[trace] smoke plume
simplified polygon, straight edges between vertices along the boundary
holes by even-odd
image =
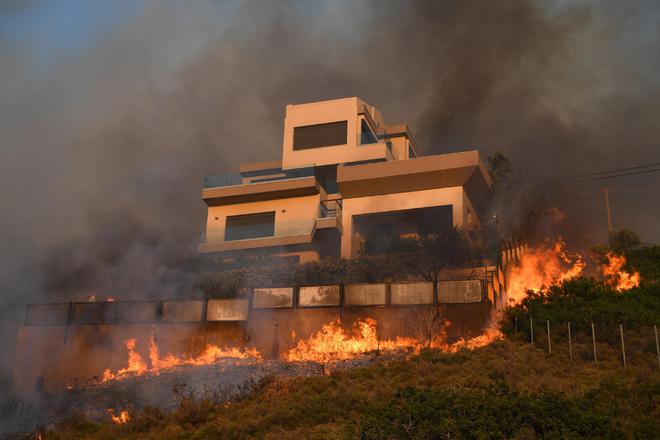
[[[138,7],[115,2],[114,22],[97,31],[91,26],[72,46],[51,48],[47,31],[30,36],[11,25],[28,16],[44,16],[45,2],[4,2],[0,7],[0,131],[2,138],[0,181],[3,215],[0,225],[0,319],[4,327],[0,346],[10,352],[26,302],[69,301],[93,293],[120,298],[186,296],[187,266],[205,224],[205,207],[199,196],[204,175],[234,171],[242,162],[278,159],[281,150],[284,105],[356,95],[380,109],[388,122],[408,122],[424,155],[478,148],[485,154],[500,151],[514,162],[526,187],[509,196],[511,216],[529,201],[562,208],[592,240],[603,239],[606,225],[601,196],[589,192],[603,185],[601,181],[567,185],[564,178],[591,172],[659,162],[660,126],[659,34],[660,10],[654,2],[600,2],[470,1],[345,1],[333,2],[246,2],[226,4],[201,1],[186,5],[147,0]],[[660,205],[651,193],[612,199],[616,224],[634,227],[646,242],[660,240],[655,222]],[[659,189],[657,173],[606,183],[618,187]]]

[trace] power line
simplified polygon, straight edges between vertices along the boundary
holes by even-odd
[[[649,193],[660,194],[660,190],[643,190],[623,189],[610,189],[611,192],[615,192],[634,193]]]
[[[645,168],[660,166],[660,162],[656,163],[631,167],[616,169],[598,172],[590,173],[578,176],[570,177],[570,179],[576,179],[593,176],[604,174],[618,173],[620,172],[634,170],[638,169]]]
[[[632,193],[641,193],[656,194],[660,194],[660,190],[635,189],[614,189],[610,188],[607,190],[611,192]],[[601,193],[605,190],[603,189],[598,189],[597,190],[587,191],[583,191],[576,194],[580,195],[587,195]]]
[[[575,182],[582,182],[600,180],[604,180],[616,178],[629,176],[643,174],[656,172],[660,172],[660,168],[656,168],[658,169],[645,170],[634,172],[618,174],[601,176],[597,177],[593,177],[573,178],[572,181]]]

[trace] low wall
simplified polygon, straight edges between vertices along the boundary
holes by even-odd
[[[196,356],[208,345],[256,347],[265,357],[277,357],[303,339],[308,338],[337,318],[348,331],[359,318],[372,318],[376,320],[378,338],[418,337],[417,325],[419,313],[437,303],[442,304],[446,318],[452,322],[448,336],[450,340],[480,332],[488,322],[492,304],[478,291],[479,279],[466,284],[438,286],[438,301],[434,300],[433,284],[429,283],[364,284],[341,286],[308,286],[297,288],[257,289],[245,299],[224,299],[177,301],[77,303],[40,305],[30,305],[26,312],[25,325],[19,330],[16,357],[16,379],[24,390],[46,389],[88,384],[98,381],[106,368],[115,371],[127,365],[125,341],[132,337],[137,340],[137,350],[145,361],[149,360],[149,339],[156,338],[161,357],[170,352],[178,356]]]
[[[244,323],[164,323],[159,325],[149,324],[120,324],[49,326],[24,326],[19,329],[15,366],[15,376],[18,384],[25,390],[29,391],[41,386],[39,378],[43,378],[44,389],[54,389],[77,385],[81,386],[99,381],[105,369],[109,368],[113,371],[126,367],[127,361],[125,341],[133,337],[137,342],[136,350],[146,362],[149,358],[149,341],[153,334],[162,357],[169,352],[179,355],[186,354],[200,354],[207,344],[228,345],[242,345],[247,337]]]

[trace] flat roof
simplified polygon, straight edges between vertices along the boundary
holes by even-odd
[[[282,165],[282,160],[273,160],[271,161],[255,162],[243,164],[239,166],[239,173],[245,173],[264,170],[277,169],[281,169]]]

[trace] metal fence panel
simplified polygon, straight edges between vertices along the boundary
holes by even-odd
[[[192,300],[190,301],[167,301],[163,303],[163,320],[177,322],[198,321],[202,321],[203,301],[199,300]]]
[[[455,281],[440,281],[438,291],[440,303],[468,303],[481,302],[482,290],[481,280],[459,280]]]
[[[77,324],[110,324],[115,322],[115,312],[116,302],[82,302],[80,303],[73,303],[70,323]]]
[[[30,326],[51,325],[67,325],[70,303],[64,303],[62,304],[29,304],[27,307],[25,324]]]
[[[340,302],[340,286],[336,285],[331,285],[329,286],[310,286],[300,287],[299,294],[299,305],[302,307],[327,306],[338,306]]]
[[[258,288],[253,290],[253,296],[252,307],[256,309],[259,308],[282,308],[293,307],[293,288],[289,287],[284,288]]]
[[[160,320],[160,313],[161,311],[160,302],[156,301],[134,301],[128,302],[116,302],[117,312],[117,322],[124,323],[133,323],[156,322]]]
[[[391,293],[391,304],[403,305],[410,304],[433,304],[433,283],[429,282],[417,282],[415,283],[393,283],[390,285]]]
[[[352,285],[347,285],[345,289],[345,294],[344,303],[347,305],[386,305],[386,284],[354,284]]]
[[[207,321],[243,321],[248,319],[248,301],[245,299],[216,299],[214,300],[209,300],[207,304]]]

